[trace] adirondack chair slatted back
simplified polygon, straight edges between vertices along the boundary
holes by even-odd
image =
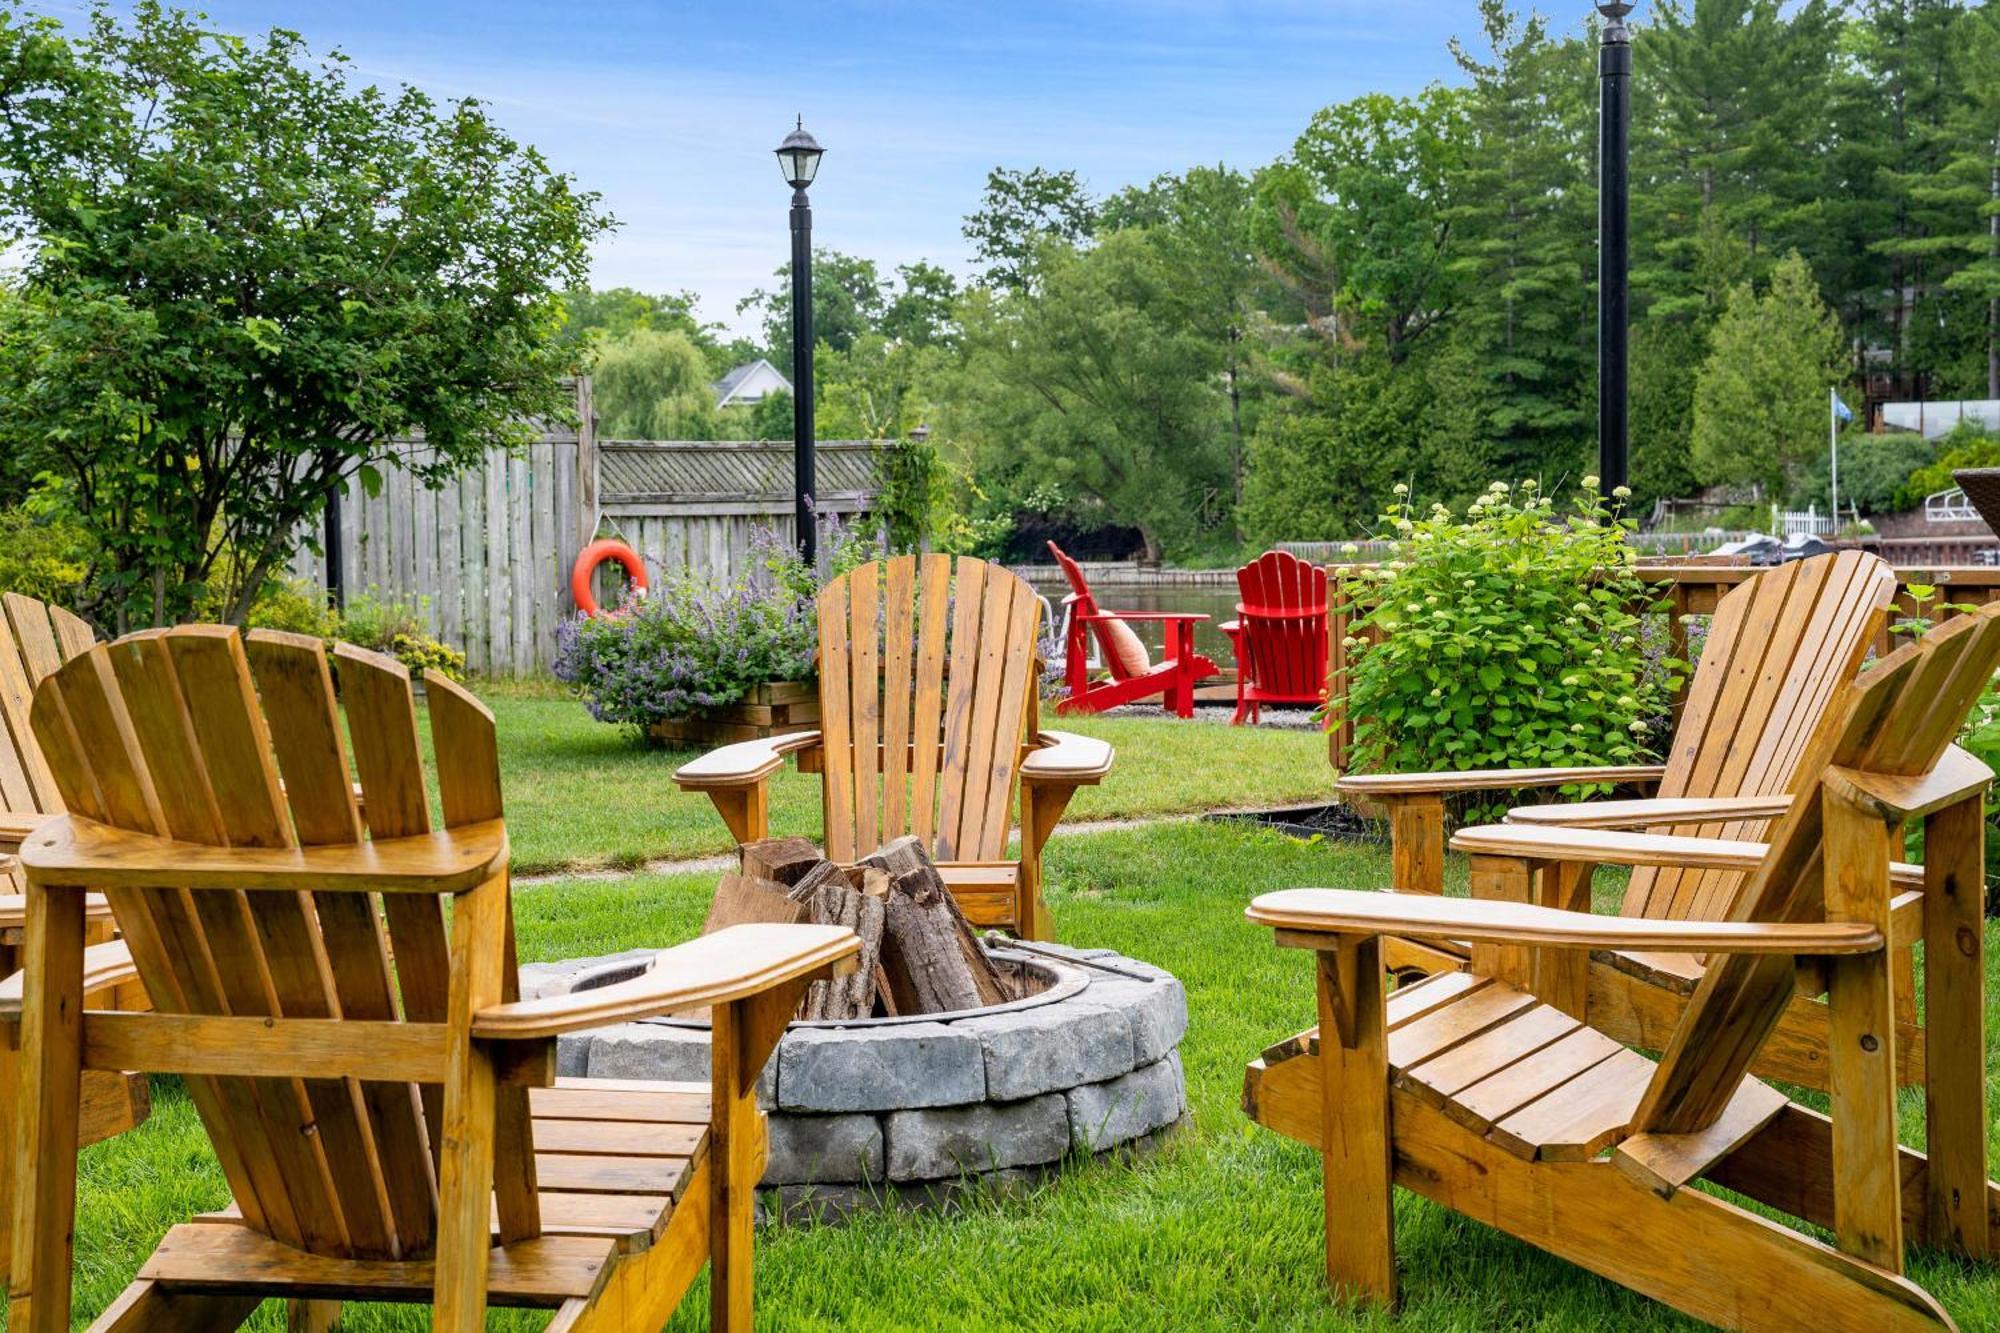
[[[15,813],[59,813],[62,808],[56,784],[31,733],[30,708],[34,689],[65,661],[90,648],[95,639],[87,623],[70,612],[15,592],[0,596],[0,811]]]
[[[339,846],[433,830],[409,675],[398,661],[342,645],[334,651],[348,723],[345,738],[325,645],[307,636],[192,626],[143,632],[88,650],[46,681],[34,696],[33,719],[70,811],[121,829],[221,847]],[[435,1022],[445,1018],[453,964],[440,897],[425,893],[303,892],[131,888],[111,890],[112,906],[155,1009],[170,1013]],[[334,1258],[413,1258],[430,1253],[437,1227],[436,1129],[443,1124],[439,1085],[274,1077],[191,1077],[189,1089],[246,1222],[285,1243]],[[446,827],[499,817],[497,754],[491,716],[469,693],[434,677],[426,683]],[[534,1172],[531,1151],[496,1163],[500,1181]],[[511,928],[483,946],[512,954]]]
[[[1822,919],[1827,914],[1824,869],[1825,801],[1820,779],[1831,765],[1881,775],[1918,776],[1936,766],[2000,663],[2000,602],[1941,625],[1871,667],[1837,697],[1808,745],[1796,800],[1772,836],[1769,852],[1726,908],[1726,920],[1784,922]],[[1713,1125],[1781,1015],[1795,987],[1795,960],[1783,955],[1729,955],[1712,960],[1672,1036],[1632,1125],[1634,1132],[1693,1133]],[[1887,838],[1882,849],[1880,918],[1887,920]]]
[[[1764,571],[1723,598],[1711,620],[1658,793],[1660,797],[1773,796],[1794,790],[1813,729],[1844,682],[1852,679],[1876,635],[1896,587],[1890,566],[1866,552],[1841,552]],[[1744,882],[1742,872],[1651,867],[1634,870],[1624,902],[1623,914],[1670,919],[1715,919],[1725,912]],[[1674,827],[1673,834],[1759,840],[1767,833],[1768,820]]]
[[[1104,667],[1115,680],[1133,679],[1134,672],[1127,656],[1133,651],[1130,645],[1139,642],[1128,628],[1107,621],[1092,621],[1088,628],[1097,642]],[[1078,562],[1051,541],[1047,544],[1072,590],[1069,605],[1071,617],[1089,617],[1104,614]],[[1120,627],[1129,638],[1129,643],[1120,641]],[[1144,657],[1144,648],[1137,651]]]
[[[902,556],[864,565],[831,583],[819,594],[820,692],[825,769],[824,799],[827,854],[836,861],[851,861],[904,834],[916,834],[940,861],[998,861],[1005,853],[1013,794],[1038,686],[1036,658],[1041,605],[1029,584],[998,566],[970,557]]]
[[[1323,691],[1327,676],[1328,581],[1325,570],[1284,551],[1270,551],[1236,571],[1241,601],[1238,610],[1247,661],[1243,665],[1261,692],[1293,698],[1309,698]]]

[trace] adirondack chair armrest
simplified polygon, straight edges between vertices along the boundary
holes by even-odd
[[[1990,766],[1957,745],[1951,745],[1928,773],[1906,776],[1863,771],[1835,766],[1827,769],[1823,781],[1826,790],[1849,802],[1872,809],[1887,822],[1900,823],[1932,813],[1983,793],[1995,776]]]
[[[1390,893],[1321,889],[1295,889],[1261,895],[1245,913],[1252,922],[1278,929],[1281,944],[1313,948],[1332,935],[1381,935],[1562,948],[1816,956],[1870,953],[1886,946],[1882,931],[1867,923],[1795,923],[1721,922],[1605,916],[1522,903]]]
[[[87,997],[105,989],[138,981],[138,975],[125,942],[121,940],[88,946],[83,952],[83,993]],[[0,980],[0,1023],[18,1022],[22,1003],[25,973],[18,971]]]
[[[1471,770],[1410,773],[1350,775],[1341,777],[1335,785],[1342,794],[1378,799],[1423,795],[1441,795],[1482,790],[1503,790],[1583,784],[1631,784],[1657,782],[1664,777],[1664,765],[1626,765],[1614,766]]]
[[[861,945],[858,934],[844,926],[749,924],[730,927],[659,952],[645,972],[629,981],[576,993],[490,1006],[474,1015],[473,1034],[476,1039],[502,1041],[547,1039],[569,1033],[751,998],[786,983],[851,972]]]
[[[22,812],[0,811],[0,852],[15,852],[30,834],[59,816],[37,812]]]
[[[1091,623],[1103,621],[1178,622],[1206,621],[1211,618],[1205,613],[1154,612],[1115,612],[1106,611],[1093,614],[1076,616],[1077,623]]]
[[[1789,810],[1792,798],[1787,794],[1768,796],[1686,798],[1561,802],[1511,809],[1504,818],[1507,824],[1592,829],[1642,829],[1654,826],[1724,822],[1781,817]]]
[[[1600,828],[1546,827],[1511,823],[1463,828],[1450,840],[1451,849],[1474,855],[1514,857],[1523,860],[1635,866],[1655,866],[1746,871],[1757,869],[1768,849],[1762,842],[1657,834]],[[1899,890],[1921,889],[1925,881],[1921,865],[1892,861],[1890,868],[1891,884]]]
[[[781,768],[786,755],[819,744],[821,737],[819,731],[807,731],[741,742],[719,747],[677,769],[673,776],[677,786],[686,791],[708,791],[714,789],[760,785]]]
[[[106,826],[80,816],[65,815],[45,825],[24,843],[20,858],[33,883],[102,889],[126,887],[298,891],[355,891],[450,893],[475,887],[506,866],[510,848],[504,822],[498,818],[421,835],[305,848],[229,848],[155,837]]]
[[[1023,781],[1061,785],[1094,785],[1108,774],[1115,759],[1115,749],[1109,742],[1061,731],[1041,731],[1038,737],[1038,746],[1025,757],[1020,770]]]

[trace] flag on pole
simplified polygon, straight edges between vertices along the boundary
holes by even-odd
[[[1830,389],[1832,408],[1834,414],[1840,422],[1847,423],[1853,421],[1853,414],[1838,394],[1837,390]]]

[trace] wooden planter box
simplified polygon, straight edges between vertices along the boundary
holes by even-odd
[[[708,711],[699,716],[665,720],[652,724],[647,733],[656,743],[675,748],[706,747],[817,729],[821,720],[816,681],[784,681],[755,686],[739,703]]]

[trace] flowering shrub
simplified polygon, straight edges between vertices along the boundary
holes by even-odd
[[[595,719],[645,729],[658,721],[691,716],[739,702],[755,685],[813,677],[817,645],[816,579],[797,554],[766,529],[752,537],[758,568],[729,585],[683,573],[671,578],[651,597],[628,602],[595,618],[579,616],[559,626],[555,676],[576,688]],[[828,528],[824,543],[829,569],[835,576],[881,554],[880,544],[836,523]]]
[[[1358,610],[1346,642],[1345,707],[1354,719],[1357,766],[1364,771],[1396,772],[1643,763],[1650,759],[1654,731],[1685,665],[1672,659],[1647,672],[1642,632],[1648,592],[1636,573],[1630,521],[1614,518],[1590,477],[1565,515],[1530,480],[1513,489],[1498,481],[1458,519],[1440,504],[1421,517],[1399,495],[1384,517],[1397,545],[1392,561],[1359,569],[1341,585]],[[1580,795],[1608,789],[1596,785],[1574,789]]]

